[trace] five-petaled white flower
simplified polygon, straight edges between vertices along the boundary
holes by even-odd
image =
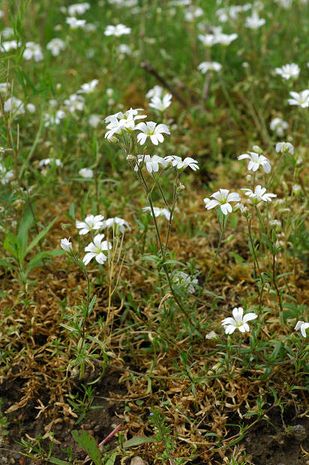
[[[230,202],[240,202],[241,199],[239,194],[235,192],[231,192],[226,189],[218,189],[220,190],[211,195],[211,199],[207,198],[204,198],[205,208],[209,210],[218,206],[219,206],[223,214],[226,215],[232,212],[232,206]]]
[[[238,160],[248,159],[249,160],[248,165],[248,170],[253,172],[257,171],[260,167],[262,167],[265,173],[270,173],[271,169],[271,166],[269,161],[265,156],[252,151],[248,151],[250,152],[238,156]]]
[[[40,45],[36,43],[32,42],[26,42],[25,49],[23,53],[23,57],[25,60],[29,60],[34,59],[34,61],[38,62],[42,60],[43,60],[43,54]]]
[[[104,229],[107,228],[114,228],[117,230],[118,230],[123,234],[126,230],[130,230],[131,228],[128,222],[125,220],[119,217],[115,217],[111,218],[108,218],[108,219],[104,221]]]
[[[62,240],[61,238],[60,244],[62,249],[66,252],[71,252],[72,250],[72,243],[69,239],[65,238],[63,238]]]
[[[155,146],[163,142],[164,138],[163,134],[169,135],[170,133],[168,126],[164,124],[158,124],[154,122],[150,121],[151,122],[142,122],[136,125],[135,130],[142,131],[137,135],[137,139],[140,145],[144,145],[148,137],[151,141]]]
[[[130,34],[131,30],[132,29],[122,24],[119,24],[115,26],[113,25],[108,25],[105,30],[104,34],[106,35],[104,36],[110,36],[121,37],[119,36]]]
[[[137,159],[137,163],[134,168],[134,171],[138,171],[140,165],[144,165],[145,166],[147,171],[151,174],[159,171],[160,164],[162,167],[166,167],[169,163],[165,159],[159,156],[155,155],[152,156],[148,155],[138,155]]]
[[[94,177],[93,176],[94,174],[92,169],[90,168],[83,168],[79,170],[79,175],[84,178],[86,179],[90,179]]]
[[[104,119],[107,124],[107,131],[104,137],[109,140],[113,140],[115,135],[120,134],[124,131],[131,131],[135,129],[136,125],[136,121],[142,119],[146,118],[146,115],[140,114],[141,109],[132,109],[132,108],[123,113],[124,112],[119,112],[115,114],[109,116]]]
[[[198,161],[190,157],[185,157],[187,158],[183,159],[181,157],[174,155],[170,156],[165,157],[165,160],[170,163],[174,167],[179,170],[184,168],[184,169],[188,167],[192,169],[193,171],[197,171],[199,169],[198,162]]]
[[[277,136],[282,137],[289,126],[287,122],[282,119],[283,118],[275,117],[277,118],[273,118],[270,123],[270,129],[275,132],[275,133]]]
[[[78,92],[78,94],[87,94],[92,93],[95,89],[99,81],[96,79],[93,80],[89,82],[83,84]]]
[[[153,212],[155,217],[157,217],[164,216],[169,222],[171,218],[171,212],[166,208],[153,207]],[[145,207],[144,206],[143,211],[148,212],[152,215],[152,212],[151,207]]]
[[[81,28],[82,29],[84,28],[86,24],[86,20],[78,19],[75,17],[71,16],[66,18],[66,22],[70,27],[70,28],[74,30],[75,29]]]
[[[306,331],[309,327],[309,323],[299,320],[301,321],[298,321],[294,329],[297,331],[300,331],[301,335],[305,338],[307,337]]]
[[[247,322],[257,318],[257,315],[255,313],[251,312],[244,314],[244,311],[242,307],[235,307],[232,312],[233,317],[228,317],[222,320],[222,324],[224,328],[226,334],[233,334],[236,329],[237,329],[242,333],[251,331],[249,326]]]
[[[250,29],[257,29],[264,25],[265,23],[266,22],[264,18],[260,18],[257,12],[255,11],[253,11],[251,16],[247,17],[245,22],[245,26]]]
[[[276,144],[276,152],[279,153],[294,155],[294,147],[291,143],[287,142],[280,142]]]
[[[291,91],[289,96],[293,97],[289,99],[288,102],[291,105],[298,106],[302,108],[308,108],[309,106],[309,89],[305,89],[304,91],[298,92]]]
[[[216,62],[203,62],[199,64],[198,69],[201,73],[205,74],[209,71],[213,71],[217,72],[221,71],[222,67],[222,66],[220,63]]]
[[[82,221],[76,220],[76,225],[77,229],[80,229],[79,234],[82,235],[88,234],[88,232],[96,230],[102,229],[104,225],[104,216],[102,215],[87,215],[87,216],[84,221]]]
[[[50,41],[47,44],[46,48],[50,51],[53,56],[58,56],[62,50],[64,50],[66,46],[65,42],[61,39],[59,38],[55,38]]]
[[[297,79],[300,73],[300,68],[297,64],[293,63],[289,64],[287,64],[281,67],[279,67],[275,68],[275,73],[283,78],[283,79],[288,80],[293,79]]]
[[[84,265],[88,265],[90,261],[94,258],[100,264],[104,264],[104,263],[107,259],[107,255],[104,253],[112,248],[112,246],[109,242],[105,240],[106,241],[103,240],[104,236],[104,234],[99,234],[94,237],[93,242],[87,245],[84,250],[88,253],[86,253],[83,259]]]
[[[256,204],[262,201],[265,202],[271,202],[273,198],[277,197],[277,195],[272,193],[268,193],[266,192],[266,188],[261,186],[262,185],[257,185],[254,191],[248,188],[244,188],[242,189],[245,193],[251,200],[252,202]]]
[[[163,112],[171,105],[172,99],[172,95],[168,93],[163,96],[155,96],[151,98],[149,105],[152,108],[161,112]]]

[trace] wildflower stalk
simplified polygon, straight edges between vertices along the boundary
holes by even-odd
[[[166,247],[164,247],[162,242],[156,217],[155,218],[154,208],[151,196],[151,190],[150,190],[142,172],[142,170],[139,164],[137,164],[138,173],[146,194],[149,203],[152,216],[155,228],[157,238],[163,262],[162,265],[163,270],[166,276],[169,287],[172,294],[175,302],[180,310],[186,318],[199,334],[201,335],[200,331],[198,327],[182,304],[177,295],[174,289],[172,284],[172,280],[165,261],[166,255]]]
[[[220,227],[220,234],[217,249],[216,247],[216,252],[210,268],[207,274],[205,279],[205,283],[207,283],[212,275],[214,268],[217,264],[217,259],[223,242],[227,224],[228,220],[228,216],[224,216],[222,221],[223,222],[219,221]]]

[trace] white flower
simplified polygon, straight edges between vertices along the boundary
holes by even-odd
[[[101,116],[96,114],[91,114],[88,119],[88,123],[91,127],[96,128],[97,128],[101,121]]]
[[[137,163],[134,168],[134,171],[138,171],[138,166],[144,164],[145,166],[147,171],[151,174],[159,171],[160,164],[162,167],[166,167],[169,163],[165,159],[159,156],[155,155],[152,156],[148,155],[138,155],[137,159]]]
[[[62,39],[58,38],[54,38],[49,42],[48,43],[46,47],[51,53],[54,56],[58,56],[62,50],[63,51],[66,47],[66,45],[65,43]]]
[[[117,48],[117,49],[119,53],[119,54],[124,55],[130,55],[132,54],[132,50],[130,46],[126,44],[120,44]]]
[[[157,124],[151,121],[145,123],[143,122],[136,125],[135,130],[142,131],[137,135],[137,139],[140,145],[144,145],[148,137],[151,141],[155,146],[163,142],[164,138],[163,134],[169,135],[170,133],[168,126],[164,124]]]
[[[4,165],[0,163],[0,172],[1,184],[4,185],[8,184],[14,176],[14,174],[12,170],[7,170],[7,169]]]
[[[276,144],[276,152],[278,153],[282,153],[287,154],[294,155],[294,147],[291,143],[287,142],[280,142]]]
[[[83,29],[85,27],[86,23],[86,21],[84,20],[78,19],[72,16],[66,18],[66,22],[69,26],[70,28],[74,30],[79,28]]]
[[[220,63],[216,62],[203,62],[199,64],[198,69],[204,74],[205,74],[209,71],[213,71],[217,72],[221,71],[222,67],[222,66]]]
[[[291,105],[299,106],[302,108],[308,108],[309,106],[309,89],[306,89],[306,90],[299,92],[293,92],[295,91],[290,92],[290,96],[293,97],[289,99],[288,102]]]
[[[307,337],[306,331],[309,327],[309,323],[307,322],[302,321],[298,321],[294,329],[297,331],[300,331],[301,335],[305,338]]]
[[[201,42],[206,46],[212,46],[217,44],[226,45],[230,45],[233,41],[237,39],[238,35],[236,33],[230,34],[224,34],[221,27],[215,27],[217,28],[213,28],[213,32],[204,35],[200,34],[198,37]]]
[[[198,279],[186,273],[181,271],[178,271],[173,274],[173,279],[174,283],[185,288],[188,293],[193,294],[194,294],[197,286],[198,286]]]
[[[289,126],[287,122],[282,119],[283,118],[276,117],[271,120],[270,127],[271,130],[274,131],[277,136],[282,137]]]
[[[86,253],[83,259],[84,265],[88,265],[90,261],[94,258],[100,264],[104,264],[104,263],[107,259],[107,257],[104,252],[108,251],[112,248],[111,244],[107,241],[103,241],[104,235],[105,234],[99,234],[94,237],[93,242],[87,245],[84,250],[88,253]]]
[[[83,168],[79,170],[79,175],[84,178],[87,179],[89,179],[93,178],[93,170],[89,168]]]
[[[289,9],[292,5],[293,4],[293,0],[275,0],[278,5],[285,9]]]
[[[0,93],[3,93],[4,94],[8,92],[10,88],[10,83],[8,82],[3,82],[5,83],[0,83]]]
[[[102,229],[104,226],[104,217],[101,215],[89,215],[84,219],[86,220],[82,221],[76,220],[76,229],[80,229],[79,234],[81,235],[85,235],[89,233],[91,231]]]
[[[155,86],[147,92],[146,97],[147,99],[151,99],[155,97],[161,98],[163,95],[164,91],[162,87],[157,85]]]
[[[25,60],[29,60],[34,59],[34,61],[38,62],[42,60],[43,58],[43,54],[40,45],[33,42],[27,42],[25,46],[25,49],[23,53],[23,57]]]
[[[45,127],[49,127],[55,125],[59,125],[62,120],[65,116],[65,112],[63,110],[59,110],[54,113],[55,114],[48,113],[44,114],[43,118],[44,120],[44,125]]]
[[[259,17],[258,13],[255,11],[253,11],[251,16],[246,18],[245,25],[247,28],[252,29],[257,29],[264,25],[266,21],[265,20],[265,19]]]
[[[146,115],[140,115],[141,109],[132,109],[132,108],[125,112],[126,113],[119,112],[115,114],[109,116],[105,118],[105,122],[108,123],[107,126],[108,131],[106,132],[105,136],[108,140],[112,140],[116,134],[120,134],[124,131],[131,131],[135,129],[136,125],[136,121],[140,119],[146,118]]]
[[[281,67],[279,67],[275,68],[275,73],[280,76],[285,80],[296,79],[299,77],[300,72],[300,68],[297,64],[293,63],[289,64],[287,64]]]
[[[0,44],[0,50],[4,52],[8,52],[12,50],[16,50],[17,48],[21,46],[21,43],[16,41],[17,40],[13,40],[9,41],[5,41],[1,43]]]
[[[14,36],[14,29],[10,27],[6,27],[1,31],[0,35],[1,33],[1,39],[2,37],[6,39],[13,37],[11,36]]]
[[[204,10],[203,12],[202,8],[193,6],[189,4],[189,9],[185,10],[185,20],[189,22],[191,22],[200,17],[204,14]]]
[[[85,103],[84,99],[81,95],[73,94],[69,96],[69,98],[64,101],[64,104],[66,108],[70,113],[74,113],[77,111],[83,111]]]
[[[190,157],[185,157],[187,158],[183,159],[181,157],[174,155],[170,156],[165,157],[165,160],[170,163],[174,167],[179,170],[184,168],[184,169],[188,167],[192,169],[193,171],[197,171],[199,169],[198,162],[198,161]]]
[[[45,168],[49,166],[62,167],[63,165],[62,161],[60,159],[52,158],[48,158],[40,160],[39,165],[40,168]]]
[[[245,314],[242,307],[235,307],[232,312],[233,317],[229,317],[222,320],[222,324],[224,328],[226,334],[233,334],[236,329],[237,329],[242,333],[251,331],[249,326],[247,322],[257,318],[256,314],[252,312]]]
[[[248,159],[249,161],[248,166],[248,170],[253,172],[257,171],[260,167],[262,167],[265,173],[270,173],[271,169],[271,166],[269,161],[264,155],[258,154],[259,153],[248,151],[250,152],[238,156],[238,160]]]
[[[69,239],[65,238],[61,239],[60,243],[61,247],[64,251],[68,252],[72,251],[72,243]]]
[[[12,96],[5,101],[4,106],[4,112],[8,113],[12,113],[13,116],[16,116],[21,115],[25,113],[25,107],[23,102],[19,99],[13,96]]]
[[[151,98],[149,105],[152,108],[157,110],[161,112],[165,111],[171,104],[172,100],[172,95],[168,93],[163,96],[164,97],[159,97],[155,96]]]
[[[28,103],[26,106],[26,110],[30,113],[35,113],[36,111],[36,106],[33,104],[32,103]]]
[[[232,206],[229,202],[240,202],[240,198],[239,194],[234,192],[230,193],[230,191],[226,189],[220,189],[220,190],[211,195],[211,199],[207,198],[204,199],[205,207],[208,211],[209,210],[218,206],[220,206],[221,211],[225,215],[232,212]]]
[[[164,216],[169,222],[171,218],[171,212],[166,208],[153,207],[153,212],[155,217],[157,217]],[[145,207],[144,206],[143,211],[148,212],[152,215],[152,212],[151,207]]]
[[[122,24],[119,24],[115,26],[113,25],[108,25],[105,30],[104,34],[106,35],[104,36],[112,36],[121,37],[119,36],[130,34],[131,30],[132,29]]]
[[[108,218],[108,219],[104,221],[104,225],[103,228],[113,228],[114,226],[123,234],[126,230],[130,230],[131,229],[129,223],[123,219],[119,217],[114,217],[112,218]]]
[[[93,80],[87,83],[83,84],[78,92],[78,94],[87,94],[92,93],[95,89],[99,81],[96,79]]]
[[[89,8],[90,10],[90,4],[85,2],[83,3],[81,3],[73,4],[69,6],[67,11],[68,11],[69,16],[83,15]]]
[[[271,202],[273,197],[274,198],[278,196],[277,195],[272,193],[268,193],[266,192],[266,188],[261,186],[262,185],[257,185],[254,191],[250,190],[252,189],[244,188],[242,189],[245,193],[252,201],[252,202],[256,204],[262,201],[265,202]]]

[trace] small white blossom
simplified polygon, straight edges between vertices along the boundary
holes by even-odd
[[[270,173],[271,169],[271,166],[269,161],[265,156],[255,152],[251,151],[248,152],[239,156],[238,155],[238,160],[248,159],[249,160],[248,165],[248,170],[253,172],[257,171],[260,167],[262,167],[265,173]]]
[[[35,113],[36,111],[36,106],[33,104],[32,103],[28,103],[26,106],[26,110],[30,113]]]
[[[3,52],[10,52],[11,50],[15,50],[20,47],[21,47],[22,44],[19,42],[15,40],[10,40],[12,41],[5,41],[1,43],[0,44],[0,50]]]
[[[130,230],[131,229],[129,223],[125,220],[119,217],[115,217],[111,218],[108,218],[108,219],[104,221],[104,225],[103,227],[104,229],[108,228],[112,228],[116,227],[122,234],[125,233],[126,230]]]
[[[70,16],[83,15],[86,11],[90,9],[90,4],[85,2],[83,3],[78,3],[70,5],[67,10],[69,15]]]
[[[23,53],[23,57],[25,60],[29,60],[34,59],[34,61],[38,62],[43,60],[43,54],[40,45],[33,42],[27,42],[25,46],[25,49]]]
[[[54,56],[59,56],[60,53],[66,48],[66,44],[65,43],[62,39],[58,38],[54,38],[49,42],[48,43],[46,47],[51,53]]]
[[[119,24],[115,26],[113,25],[108,25],[105,30],[104,34],[106,35],[104,36],[112,36],[119,37],[123,35],[126,35],[131,33],[131,28],[128,27],[122,24]]]
[[[245,22],[245,26],[250,29],[257,29],[264,25],[265,23],[266,22],[264,18],[260,18],[257,12],[255,11],[253,11],[251,16],[247,17]]]
[[[45,113],[43,117],[45,127],[50,127],[55,125],[59,125],[61,121],[65,118],[65,112],[62,110],[58,110],[54,113]]]
[[[143,165],[145,166],[147,171],[151,174],[159,171],[160,164],[162,167],[166,167],[169,163],[165,159],[159,156],[155,155],[152,156],[148,155],[138,155],[137,159],[137,163],[134,168],[134,171],[138,171],[138,167],[139,165]]]
[[[3,82],[5,83],[0,83],[0,92],[1,94],[5,94],[8,93],[8,92],[10,88],[10,83],[8,82]]]
[[[0,165],[0,174],[1,184],[4,185],[8,184],[13,178],[14,176],[14,174],[12,170],[8,170],[1,162]]]
[[[296,79],[299,77],[300,72],[300,68],[297,64],[293,63],[289,64],[287,64],[281,67],[275,68],[275,73],[280,76],[285,80]]]
[[[93,92],[97,86],[97,85],[99,81],[96,79],[93,80],[87,83],[83,84],[78,92],[78,94],[88,94]]]
[[[137,139],[140,145],[144,145],[148,137],[154,145],[158,145],[158,144],[163,142],[164,138],[163,134],[169,135],[170,133],[168,126],[164,124],[157,124],[151,121],[145,123],[143,122],[136,125],[135,130],[142,131],[137,135]]]
[[[107,259],[107,257],[105,253],[104,253],[112,248],[111,244],[107,241],[103,241],[104,235],[105,234],[99,234],[94,237],[93,242],[87,245],[84,250],[88,253],[86,253],[83,259],[84,264],[87,265],[94,257],[98,264],[104,264]]]
[[[77,19],[76,17],[71,16],[66,18],[66,22],[72,30],[79,29],[79,28],[84,29],[86,24],[86,21],[81,19]]]
[[[46,168],[50,166],[61,167],[64,165],[60,159],[52,158],[47,158],[45,159],[40,160],[39,165],[40,168]]]
[[[91,127],[96,128],[97,128],[101,121],[101,116],[96,114],[91,114],[88,119],[88,123]]]
[[[149,105],[152,108],[157,110],[161,112],[163,112],[171,105],[172,99],[172,95],[168,93],[163,96],[164,97],[159,97],[155,96],[151,98]]]
[[[291,143],[287,142],[280,142],[276,144],[276,152],[279,153],[294,155],[294,151],[295,151],[294,147]]]
[[[71,252],[72,250],[72,243],[69,239],[65,238],[63,238],[62,240],[61,238],[60,244],[61,248],[66,252]]]
[[[306,89],[306,90],[300,92],[296,92],[292,91],[290,93],[291,98],[287,100],[289,104],[294,106],[298,106],[302,108],[309,108],[309,89]]]
[[[222,320],[222,324],[224,328],[226,334],[233,334],[237,328],[241,333],[249,332],[250,328],[248,322],[253,320],[257,318],[257,316],[255,313],[251,312],[244,314],[244,311],[242,307],[235,307],[232,312],[233,317],[229,317]]]
[[[171,218],[171,212],[166,208],[153,207],[153,212],[155,217],[159,217],[161,216],[165,217],[169,222]],[[152,215],[152,212],[151,207],[145,207],[144,206],[143,211],[148,212]]]
[[[76,228],[80,230],[79,233],[81,235],[85,235],[89,233],[91,231],[102,229],[104,226],[104,216],[100,215],[87,215],[87,216],[84,221],[82,221],[76,220]]]
[[[4,102],[4,112],[9,113],[10,113],[14,116],[18,116],[24,114],[25,112],[25,107],[23,102],[19,99],[13,96],[9,98]]]
[[[201,73],[205,74],[209,71],[221,72],[222,66],[220,63],[216,62],[203,62],[199,64],[198,69]]]
[[[81,95],[73,94],[69,96],[69,98],[64,101],[64,104],[69,113],[74,113],[77,111],[83,111],[85,103],[85,102],[84,98]]]
[[[281,118],[277,117],[272,119],[270,124],[270,128],[278,137],[282,137],[288,128],[289,127],[288,123]]]
[[[223,214],[226,215],[232,212],[232,207],[231,202],[240,202],[240,198],[239,194],[235,192],[231,192],[226,189],[220,189],[220,190],[211,195],[211,199],[207,198],[204,198],[205,208],[209,210],[218,206],[219,206]]]
[[[86,179],[90,179],[94,177],[93,176],[94,174],[92,169],[90,168],[83,168],[79,170],[79,175],[84,178]]]
[[[174,155],[170,156],[165,157],[165,160],[178,170],[187,168],[188,167],[192,169],[193,171],[197,171],[199,169],[198,162],[198,161],[190,157],[185,157],[187,158],[183,159],[181,157]]]
[[[152,88],[146,93],[146,97],[147,99],[151,99],[155,97],[160,98],[163,96],[164,91],[162,87],[157,85]]]
[[[262,201],[265,202],[271,202],[273,198],[275,198],[278,196],[275,194],[266,192],[266,188],[261,186],[262,185],[257,185],[254,191],[250,190],[252,189],[244,188],[242,189],[245,193],[251,200],[252,202],[256,204]]]
[[[302,321],[298,321],[294,329],[297,331],[300,331],[301,334],[305,339],[307,336],[306,332],[309,327],[309,323],[307,322]]]
[[[105,122],[107,123],[107,127],[108,131],[106,132],[105,137],[109,140],[113,140],[114,136],[120,134],[125,131],[133,131],[136,126],[136,121],[146,118],[146,115],[140,115],[141,109],[132,109],[132,108],[125,112],[126,113],[121,112],[111,115],[105,118]]]

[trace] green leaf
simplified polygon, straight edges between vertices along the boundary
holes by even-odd
[[[20,248],[20,258],[19,256],[20,261],[24,261],[23,260],[27,254],[26,250],[27,248],[28,238],[29,232],[34,223],[33,213],[32,212],[30,208],[29,207],[24,210],[23,216],[19,225],[17,237]]]
[[[126,449],[131,447],[135,447],[143,444],[148,443],[158,442],[157,438],[155,436],[149,437],[142,437],[136,436],[124,442],[123,447]]]
[[[14,234],[10,232],[8,232],[5,237],[3,245],[4,249],[18,261],[19,261],[19,246],[17,237]]]
[[[33,239],[29,245],[26,250],[26,255],[42,240],[54,224],[56,222],[57,218],[54,218],[49,225],[48,225]]]
[[[57,465],[70,465],[70,463],[57,458],[51,457],[49,460],[50,463]]]
[[[54,250],[50,251],[44,251],[39,253],[28,262],[26,269],[26,273],[28,274],[34,269],[40,266],[44,265],[44,260],[46,260],[56,256],[63,255],[64,251],[57,250]]]
[[[117,452],[113,452],[110,457],[108,457],[107,461],[104,462],[104,465],[114,465],[116,459],[118,455],[118,453]]]
[[[73,430],[72,435],[74,439],[79,446],[81,448],[88,454],[91,459],[95,464],[96,465],[102,465],[101,456],[101,452],[94,438],[86,431],[81,431]]]

